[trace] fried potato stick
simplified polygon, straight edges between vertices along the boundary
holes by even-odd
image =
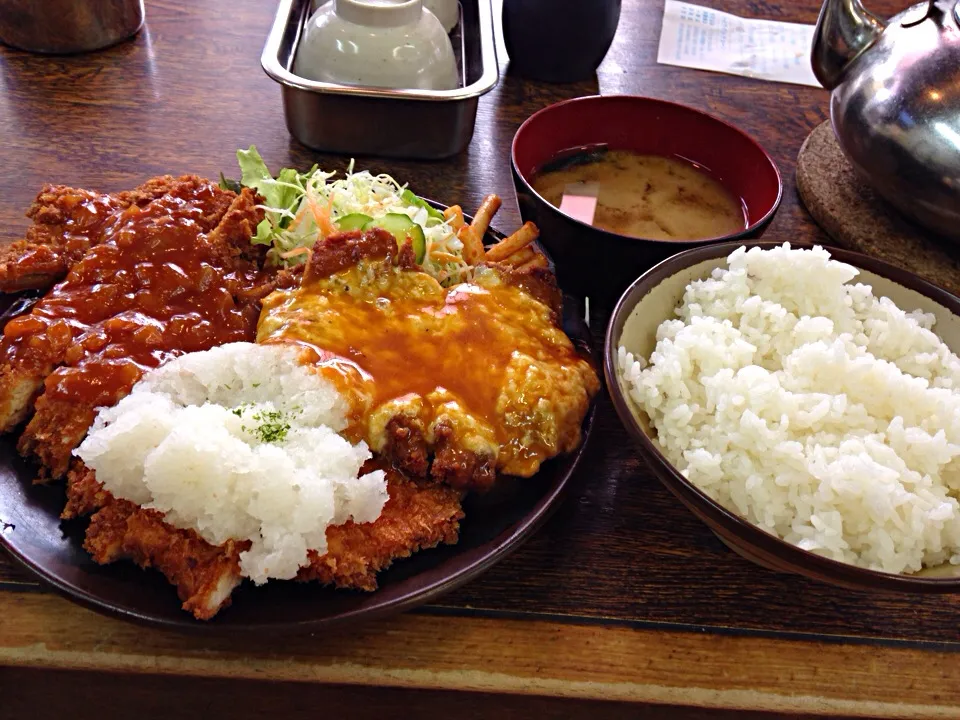
[[[491,247],[486,252],[486,260],[493,262],[499,262],[504,260],[511,255],[535,241],[539,235],[539,231],[535,224],[531,222],[526,222],[518,231]]]
[[[471,225],[477,237],[482,239],[486,233],[489,227],[493,217],[502,205],[501,198],[495,194],[490,194],[485,197],[475,215]]]
[[[549,264],[546,258],[543,254],[537,253],[534,258],[526,262],[521,265],[517,266],[517,270],[527,270],[535,268],[546,268]]]
[[[529,245],[527,245],[516,252],[505,258],[504,262],[513,266],[519,266],[534,259],[538,253]]]
[[[484,261],[484,249],[481,236],[477,235],[472,226],[465,225],[458,231],[457,236],[463,244],[463,259],[470,265],[475,265]]]
[[[462,210],[462,209],[459,205],[455,205],[449,207],[443,211],[443,216],[453,230],[457,233],[465,224],[464,216]]]

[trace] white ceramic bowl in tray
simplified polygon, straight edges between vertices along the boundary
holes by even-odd
[[[311,8],[311,0],[280,0],[274,22],[261,55],[261,65],[269,76],[281,84],[284,110],[288,130],[298,141],[315,150],[358,156],[370,155],[415,159],[440,159],[454,155],[465,149],[473,135],[479,97],[495,87],[499,74],[495,48],[493,14],[489,0],[463,0],[460,6],[462,20],[450,37],[458,63],[458,87],[450,90],[409,90],[347,85],[304,79],[291,71]]]

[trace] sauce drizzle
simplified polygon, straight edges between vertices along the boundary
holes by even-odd
[[[235,260],[231,251],[202,232],[202,220],[214,211],[218,190],[208,183],[182,197],[171,193],[142,208],[131,206],[121,214],[117,223],[107,230],[107,236],[72,267],[66,278],[34,306],[29,314],[11,320],[4,329],[0,354],[7,363],[38,367],[60,365],[45,380],[45,397],[95,405],[113,404],[128,392],[144,372],[181,353],[203,350],[228,342],[253,340],[257,309],[234,299],[256,281],[257,270]],[[98,227],[97,214],[107,215],[111,209],[91,202],[86,206],[90,216],[82,225],[91,228]]]

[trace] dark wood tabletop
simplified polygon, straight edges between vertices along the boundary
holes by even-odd
[[[797,577],[771,573],[736,556],[661,487],[632,447],[607,398],[602,397],[594,433],[567,500],[533,540],[470,584],[403,618],[377,624],[385,644],[393,626],[410,633],[470,634],[477,642],[453,647],[454,637],[435,637],[451,658],[443,668],[461,679],[393,681],[398,675],[329,676],[328,702],[353,702],[348,687],[357,681],[402,688],[369,695],[371,707],[383,708],[429,686],[437,691],[431,710],[459,706],[443,693],[458,687],[478,692],[575,697],[557,716],[579,714],[582,699],[600,699],[574,683],[528,689],[461,680],[483,670],[484,634],[516,629],[509,642],[543,627],[570,628],[583,641],[644,642],[635,649],[652,655],[624,658],[637,687],[659,686],[657,679],[642,680],[656,652],[664,667],[686,668],[707,647],[729,647],[731,666],[714,668],[720,677],[733,677],[740,663],[783,663],[775,702],[728,696],[691,693],[608,695],[610,699],[714,708],[690,713],[689,717],[725,717],[722,708],[791,712],[960,717],[960,655],[960,602],[951,597],[851,592]],[[137,38],[106,51],[73,57],[46,57],[0,48],[0,240],[21,238],[28,222],[23,214],[44,182],[113,191],[131,188],[153,175],[192,173],[213,177],[235,168],[235,150],[255,143],[269,166],[344,168],[349,158],[320,155],[298,144],[286,131],[278,86],[263,73],[258,60],[276,5],[262,0],[147,0],[147,23]],[[505,199],[494,226],[510,231],[520,224],[509,167],[509,144],[519,124],[534,111],[563,99],[592,94],[638,94],[678,101],[709,112],[750,132],[776,160],[786,185],[782,204],[765,237],[779,240],[829,242],[799,204],[793,179],[796,153],[809,133],[827,117],[828,93],[822,89],[754,80],[656,64],[663,0],[625,0],[617,39],[594,79],[566,86],[529,82],[513,76],[501,45],[501,81],[495,90],[481,99],[473,141],[462,155],[438,163],[359,158],[361,166],[406,180],[420,194],[469,209],[493,191]],[[3,687],[37,699],[46,683],[62,684],[66,673],[82,687],[97,688],[101,672],[258,677],[240,670],[247,649],[239,641],[216,647],[235,664],[232,672],[203,669],[204,640],[169,639],[158,631],[137,631],[74,606],[43,588],[5,556],[0,555],[0,662]],[[780,4],[756,0],[704,0],[703,4],[741,15],[804,23],[816,22],[816,0]],[[129,644],[101,663],[93,659],[102,648],[97,636],[69,651],[86,658],[24,648],[49,647],[54,626],[57,633],[84,632],[125,638]],[[834,683],[816,703],[796,698],[818,695],[817,667],[835,670],[860,663],[873,669],[849,684]],[[307,682],[311,677],[283,671],[264,661],[262,679]],[[937,673],[933,687],[907,675],[905,668],[918,666]],[[888,0],[872,0],[870,9],[887,17],[903,7]],[[501,702],[519,716],[546,711],[530,698],[527,706]],[[194,658],[176,667],[150,661],[155,656]],[[602,344],[605,318],[592,318],[596,343]],[[220,687],[192,690],[213,697],[233,695]],[[546,669],[557,658],[545,643],[541,662]],[[630,712],[615,704],[599,706],[613,714]],[[370,668],[379,660],[356,660]]]

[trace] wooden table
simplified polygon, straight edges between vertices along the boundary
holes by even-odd
[[[198,639],[128,625],[82,609],[43,588],[8,559],[0,559],[0,716],[94,717],[165,712],[179,718],[209,717],[212,710],[239,717],[307,717],[323,711],[349,717],[447,714],[515,717],[636,716],[638,702],[654,717],[744,717],[744,713],[960,718],[960,609],[952,598],[859,594],[760,569],[730,552],[658,484],[634,452],[607,399],[601,399],[594,438],[567,501],[535,539],[485,575],[428,608],[346,632],[265,642]],[[0,60],[0,237],[13,240],[27,227],[23,214],[42,183],[47,181],[108,190],[130,188],[151,175],[193,172],[210,176],[234,168],[234,150],[255,142],[271,167],[344,167],[345,158],[319,156],[290,139],[283,122],[279,89],[259,68],[259,55],[275,6],[261,0],[147,0],[147,24],[137,39],[110,50],[80,57],[46,58],[3,49]],[[773,154],[787,183],[783,203],[766,237],[788,240],[825,241],[797,202],[793,178],[795,154],[806,136],[826,115],[826,91],[656,65],[662,3],[658,0],[627,0],[615,44],[593,81],[564,86],[525,82],[509,75],[502,48],[502,83],[481,101],[474,140],[462,156],[440,163],[362,161],[370,169],[390,171],[426,195],[474,207],[491,190],[507,199],[496,223],[510,229],[519,223],[509,171],[509,142],[523,118],[554,101],[587,94],[638,93],[680,101],[715,114],[748,130]],[[743,15],[813,23],[818,9],[813,0],[781,5],[743,0],[707,3]],[[877,0],[871,9],[889,15],[900,6]],[[595,319],[598,343],[604,325]]]

